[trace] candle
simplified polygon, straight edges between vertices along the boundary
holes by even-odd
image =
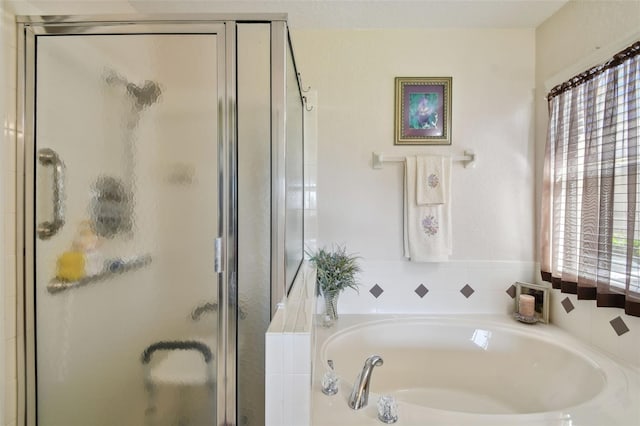
[[[519,302],[519,313],[524,316],[529,317],[533,317],[535,310],[534,311],[535,300],[534,296],[530,295],[520,295]]]

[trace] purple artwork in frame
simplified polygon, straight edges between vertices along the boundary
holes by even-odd
[[[395,82],[395,145],[431,144],[446,145],[451,144],[451,91],[452,77],[416,77],[412,78],[396,77]]]

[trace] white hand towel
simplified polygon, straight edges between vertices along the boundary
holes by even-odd
[[[416,201],[418,205],[445,204],[445,193],[444,189],[445,183],[445,179],[443,175],[444,163],[444,157],[440,156],[417,156],[416,161]]]
[[[445,197],[445,204],[426,205],[422,206],[417,205],[415,197],[416,175],[416,157],[407,157],[405,161],[404,222],[404,256],[415,262],[442,262],[447,261],[452,253],[451,210],[451,193],[450,188],[451,162],[450,158],[443,158],[442,174]]]

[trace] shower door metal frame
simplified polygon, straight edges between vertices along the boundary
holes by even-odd
[[[272,199],[271,204],[271,302],[270,310],[272,319],[286,292],[285,261],[285,217],[286,207],[285,203],[286,185],[285,179],[286,173],[286,160],[285,156],[286,142],[286,66],[287,32],[286,23],[272,23],[271,28],[271,105],[272,109],[271,120],[271,171],[272,175],[271,184]]]
[[[35,426],[37,421],[35,309],[35,200],[35,84],[36,36],[106,34],[217,34],[218,76],[218,199],[219,207],[218,236],[223,239],[222,270],[218,275],[219,292],[217,367],[217,425],[226,426],[236,424],[236,374],[237,268],[237,221],[236,142],[236,21],[286,21],[286,14],[265,15],[188,15],[92,16],[17,16],[18,32],[17,161],[18,165],[17,218],[17,250],[24,255],[18,262],[17,274],[18,282],[17,302],[18,306],[17,354],[18,372],[18,425]],[[220,64],[224,64],[224,72],[220,72]],[[214,269],[214,258],[210,265]]]

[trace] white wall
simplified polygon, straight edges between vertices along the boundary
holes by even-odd
[[[556,84],[607,59],[612,54],[632,44],[629,40],[640,40],[640,1],[571,1],[536,29],[536,176],[536,206],[540,206],[540,188],[548,117],[545,97],[550,87],[545,87],[545,83]],[[620,308],[596,308],[595,301],[585,300],[578,301],[575,295],[567,295],[555,290],[552,294],[551,314],[553,322],[591,343],[636,365],[640,364],[640,318],[625,315]],[[610,321],[620,316],[630,331],[618,336],[610,325]],[[575,308],[568,312],[560,303],[567,298]]]
[[[2,203],[0,210],[0,266],[0,305],[2,312],[0,320],[0,425],[11,426],[16,424],[16,389],[17,385],[16,364],[16,296],[15,275],[16,271],[15,230],[16,211],[15,196],[16,166],[15,158],[16,146],[15,115],[16,89],[16,29],[13,15],[0,5],[0,94],[0,120],[2,131],[0,154],[0,199]]]
[[[346,291],[339,305],[340,312],[457,311],[505,312],[513,301],[504,291],[515,281],[534,279],[534,198],[533,103],[535,42],[533,30],[306,30],[293,30],[296,54],[305,82],[321,94],[318,110],[318,207],[319,245],[346,244],[348,250],[362,256],[364,269],[360,294]],[[402,256],[402,223],[403,165],[385,164],[383,170],[373,170],[370,165],[372,150],[398,156],[431,153],[459,155],[467,148],[474,149],[480,158],[475,169],[464,169],[460,163],[454,165],[452,191],[453,255],[449,264],[416,264],[405,261]],[[452,76],[453,142],[451,146],[393,146],[394,103],[394,80],[395,76]],[[413,291],[421,282],[431,291],[420,299]],[[377,283],[386,291],[377,299],[367,291]],[[458,291],[467,283],[477,291],[467,299]]]
[[[16,262],[15,239],[15,190],[16,168],[15,156],[16,148],[15,115],[16,85],[16,31],[13,14],[6,10],[0,2],[0,129],[2,133],[0,137],[0,219],[0,298],[0,377],[0,425],[11,426],[16,425],[16,389],[17,385],[16,364],[16,321],[15,308],[16,304],[15,267]]]

